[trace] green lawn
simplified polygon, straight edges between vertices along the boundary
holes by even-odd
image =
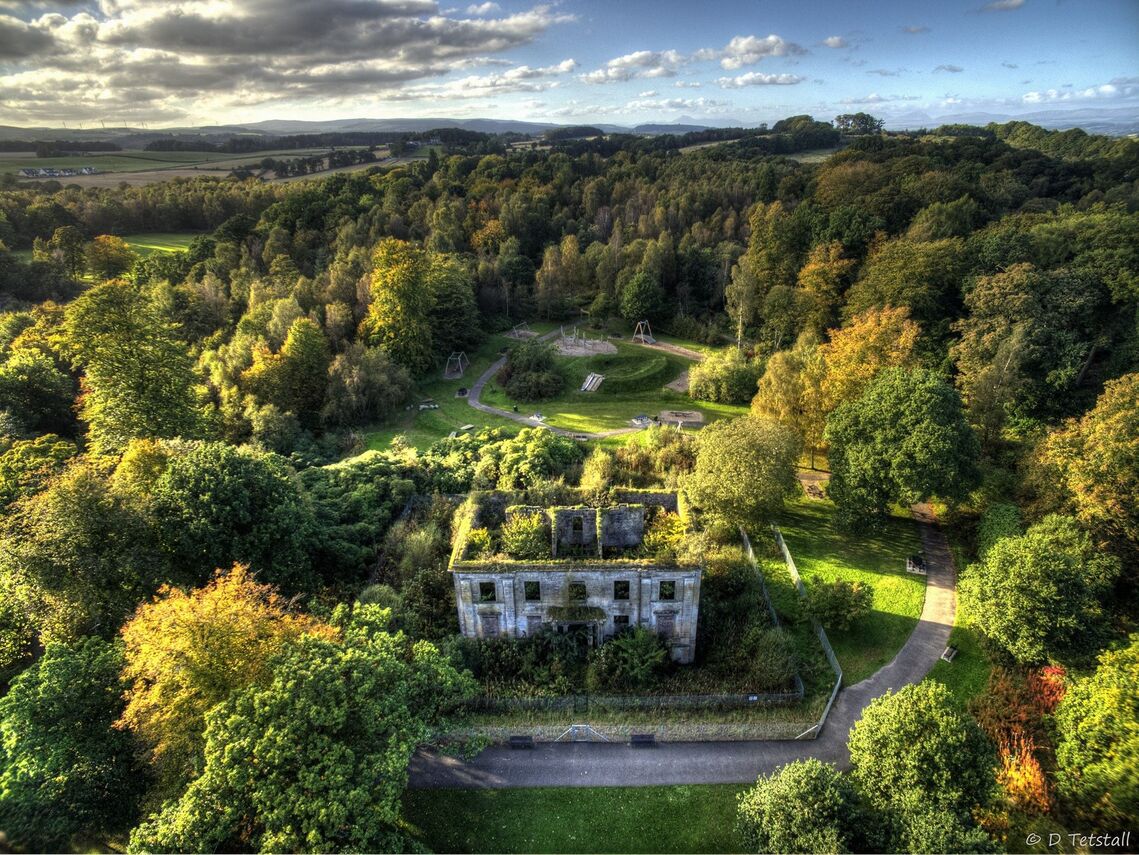
[[[483,390],[481,402],[509,411],[516,405],[523,416],[538,411],[547,416],[547,424],[564,429],[589,433],[630,427],[629,420],[639,414],[656,415],[663,409],[700,409],[707,421],[746,413],[746,407],[692,401],[686,394],[665,390],[662,385],[672,380],[692,363],[682,357],[650,350],[627,342],[616,342],[618,349],[617,360],[607,356],[558,358],[567,375],[566,391],[556,399],[536,403],[514,402],[492,379]],[[489,337],[476,353],[470,354],[471,364],[462,380],[441,380],[442,370],[435,371],[435,379],[420,384],[413,398],[414,403],[430,399],[439,405],[438,409],[421,411],[414,405],[384,424],[371,427],[365,433],[366,449],[385,450],[396,435],[404,435],[413,446],[421,450],[468,423],[480,427],[522,427],[514,421],[478,411],[470,406],[465,399],[454,397],[457,389],[470,386],[499,356],[501,350],[516,342],[498,333]],[[597,393],[581,393],[580,387],[588,373],[604,361],[621,372],[633,372],[650,359],[664,366],[648,390],[630,392],[608,391],[604,383]],[[540,334],[557,327],[554,323],[532,322],[529,329]],[[630,376],[630,382],[636,384],[636,376]]]
[[[437,852],[472,853],[494,852],[575,853],[693,853],[742,851],[734,829],[737,794],[747,788],[737,785],[701,785],[628,788],[551,788],[488,790],[408,790],[404,798],[405,815],[424,845]]]
[[[536,403],[518,402],[510,398],[502,387],[492,380],[483,391],[482,402],[508,410],[516,404],[523,413],[538,411],[546,416],[548,424],[573,431],[596,432],[626,428],[633,417],[642,414],[652,417],[667,409],[696,409],[704,413],[706,421],[746,413],[747,407],[715,404],[692,400],[687,394],[666,389],[664,385],[678,377],[692,362],[676,355],[650,350],[627,341],[615,341],[617,355],[585,357],[558,357],[567,380],[565,391],[556,398]],[[591,370],[604,374],[607,378],[596,392],[580,392],[581,385]],[[638,368],[647,369],[647,381],[640,388],[631,390],[621,387],[621,380],[629,380],[632,385],[637,385],[634,373]]]
[[[190,233],[153,233],[126,235],[121,237],[133,250],[141,256],[146,256],[157,252],[168,253],[184,251],[189,248],[190,243],[200,235],[192,232]]]
[[[779,524],[805,585],[816,575],[828,582],[838,579],[869,584],[874,590],[873,612],[846,631],[828,630],[828,637],[842,666],[845,685],[853,685],[891,661],[915,627],[924,602],[925,577],[905,573],[905,558],[921,549],[918,529],[910,518],[899,516],[891,517],[882,531],[863,535],[852,535],[836,530],[833,519],[834,505],[829,501],[801,497],[780,516]]]
[[[385,450],[395,436],[402,435],[417,449],[424,450],[436,441],[467,424],[474,424],[476,429],[484,427],[509,427],[518,429],[522,426],[511,420],[478,411],[469,405],[465,398],[455,398],[456,390],[469,387],[498,358],[501,350],[514,342],[502,334],[489,336],[475,353],[468,354],[471,361],[463,378],[456,380],[443,380],[441,367],[433,372],[434,378],[419,385],[412,399],[412,408],[397,414],[385,424],[373,426],[365,431],[365,445],[367,450]],[[439,405],[439,409],[418,410],[418,402],[431,400]],[[547,331],[553,325],[536,323],[530,328],[539,333]]]

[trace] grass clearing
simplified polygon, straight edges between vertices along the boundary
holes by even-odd
[[[679,356],[647,349],[629,342],[614,341],[619,353],[612,355],[600,354],[590,357],[557,357],[566,375],[566,391],[555,399],[529,403],[512,400],[492,378],[482,392],[481,402],[510,412],[516,405],[521,416],[541,411],[549,425],[576,432],[589,433],[628,428],[630,419],[639,414],[654,416],[664,409],[695,409],[703,412],[707,421],[744,414],[748,407],[698,401],[663,387],[693,363]],[[440,367],[432,380],[420,384],[412,400],[412,409],[401,412],[388,423],[371,426],[364,431],[364,449],[385,450],[397,435],[404,435],[414,448],[422,450],[466,424],[482,427],[525,427],[514,421],[473,409],[464,398],[454,397],[460,387],[469,388],[514,340],[501,333],[489,336],[476,352],[468,354],[471,364],[460,380],[442,380]],[[609,374],[598,392],[584,393],[579,390],[588,373],[595,370]],[[551,322],[531,322],[528,328],[542,335],[559,326]],[[438,409],[418,410],[418,402],[430,399],[439,405]],[[623,435],[612,440],[612,445],[622,444],[628,437]],[[616,368],[615,383],[605,388]]]
[[[123,235],[122,239],[137,253],[141,256],[146,256],[156,253],[170,253],[186,251],[194,239],[199,237],[199,233],[151,233],[145,234]]]
[[[473,424],[476,430],[485,427],[507,427],[518,430],[524,426],[511,420],[479,411],[469,405],[466,398],[456,398],[456,392],[461,388],[469,388],[488,367],[500,357],[500,352],[515,341],[503,334],[495,334],[487,338],[477,351],[468,354],[470,364],[462,378],[454,380],[442,380],[442,366],[435,370],[434,378],[419,385],[413,395],[409,408],[397,414],[388,423],[367,428],[364,432],[364,450],[386,450],[396,436],[403,435],[413,447],[422,450],[466,424]],[[530,328],[539,334],[548,331],[554,325],[535,323]],[[438,404],[438,409],[418,410],[418,403],[429,400]]]
[[[746,413],[748,408],[692,400],[686,394],[665,389],[665,385],[691,366],[691,361],[677,355],[648,349],[626,341],[615,341],[617,354],[586,357],[557,357],[566,378],[566,389],[559,397],[539,402],[526,403],[513,400],[495,380],[489,381],[482,394],[482,402],[507,410],[516,405],[522,413],[538,411],[545,415],[548,424],[572,431],[598,432],[629,427],[629,420],[638,415],[656,416],[664,409],[700,410],[707,421]],[[592,370],[607,376],[597,392],[580,392],[581,384]]]
[[[483,790],[408,790],[403,798],[404,813],[415,835],[432,851],[463,853],[503,852],[566,853],[703,853],[743,851],[734,828],[737,798],[748,787],[734,784],[624,788],[578,787]]]
[[[919,530],[909,517],[891,516],[882,531],[861,535],[851,535],[836,529],[834,522],[834,504],[828,500],[812,500],[804,496],[787,506],[780,518],[779,525],[805,584],[810,587],[812,576],[820,576],[824,582],[840,580],[868,583],[874,590],[873,611],[846,631],[826,630],[844,672],[844,683],[851,686],[870,675],[893,659],[916,625],[924,602],[925,577],[905,573],[905,558],[921,549]]]

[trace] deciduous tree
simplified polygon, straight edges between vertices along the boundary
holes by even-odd
[[[269,661],[306,633],[333,639],[337,633],[330,627],[295,611],[271,586],[259,584],[246,566],[236,565],[229,571],[218,571],[207,585],[187,592],[166,586],[152,601],[141,605],[121,631],[125,649],[126,704],[119,723],[138,735],[166,786],[174,790],[180,782],[201,772],[206,712],[236,693],[269,679]]]
[[[250,686],[207,715],[204,769],[178,801],[170,803],[131,833],[131,851],[214,851],[235,849],[267,852],[402,851],[407,844],[400,826],[401,797],[407,781],[407,767],[413,751],[473,688],[470,678],[457,672],[433,645],[381,631],[391,614],[374,606],[359,606],[342,642],[308,636],[281,655],[267,684]]]
[[[935,495],[952,500],[963,498],[977,481],[978,442],[965,419],[958,394],[935,373],[924,369],[909,370],[894,368],[882,372],[859,399],[841,406],[828,418],[826,432],[832,476],[829,489],[844,524],[855,527],[869,525],[881,520],[892,502],[911,504]]]
[[[1080,813],[1089,818],[1110,823],[1126,822],[1139,814],[1139,781],[1134,773],[1139,766],[1139,635],[1132,635],[1128,646],[1100,654],[1098,667],[1092,674],[1075,680],[1056,710],[1058,781],[1061,791],[1073,801]]]
[[[13,681],[9,693],[0,700],[0,825],[7,845],[23,851],[74,851],[74,847],[84,848],[100,835],[117,831],[133,818],[146,783],[146,772],[138,767],[136,746],[131,734],[112,728],[122,708],[121,650],[103,640],[88,638],[71,647],[50,643],[40,658]]]
[[[930,838],[967,837],[975,807],[988,805],[995,788],[995,750],[974,720],[956,706],[943,684],[926,681],[883,695],[870,703],[850,733],[849,744],[853,780],[868,805],[881,815],[898,851],[942,851],[928,848]],[[951,821],[953,828],[931,829],[928,818],[941,815]]]
[[[975,627],[1006,653],[1025,665],[1082,658],[1095,651],[1105,635],[1106,619],[1103,603],[1119,572],[1119,560],[1095,551],[1090,539],[1071,518],[1052,515],[1030,527],[1024,535],[1003,538],[989,547],[982,561],[970,567],[959,585],[963,600],[969,604]]]
[[[185,347],[176,337],[174,328],[135,285],[112,280],[92,288],[68,307],[60,333],[60,346],[83,372],[80,415],[89,425],[89,442],[95,453],[111,453],[121,450],[132,437],[194,437],[199,428],[191,363]]]
[[[754,787],[741,795],[737,812],[737,825],[748,852],[765,853],[834,853],[858,851],[873,819],[865,816],[853,787],[848,778],[832,766],[813,759],[791,762],[769,776],[760,776]]]
[[[746,416],[714,422],[701,432],[695,470],[685,483],[685,490],[697,506],[735,525],[758,526],[783,506],[783,501],[798,489],[794,468],[802,445],[793,432],[774,421]]]

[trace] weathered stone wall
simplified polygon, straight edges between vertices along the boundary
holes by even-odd
[[[645,511],[642,505],[622,505],[602,509],[601,515],[601,542],[603,547],[628,548],[639,546],[643,540]]]
[[[578,554],[593,553],[599,555],[597,523],[598,512],[595,508],[581,507],[550,509],[553,516],[555,555]]]
[[[652,507],[660,507],[671,513],[678,513],[678,494],[674,491],[657,491],[633,489],[618,489],[615,493],[615,497],[618,502],[628,504],[640,504]]]
[[[659,633],[666,633],[671,656],[675,661],[686,663],[694,659],[701,576],[701,568],[661,568],[619,564],[602,567],[526,567],[470,572],[454,569],[453,574],[461,633],[473,637],[485,637],[494,634],[520,638],[548,624],[595,623],[600,643],[625,626],[643,626]],[[599,610],[604,617],[596,622],[563,619],[570,607]],[[570,600],[571,583],[583,583],[586,590],[586,600]],[[526,582],[537,582],[539,599],[526,600]],[[494,585],[493,601],[482,602],[480,585]],[[616,582],[628,583],[628,599],[617,599]],[[673,599],[666,599],[670,587]]]

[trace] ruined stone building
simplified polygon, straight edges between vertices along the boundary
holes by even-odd
[[[686,664],[694,659],[702,568],[653,557],[643,548],[646,520],[655,514],[678,512],[676,493],[628,491],[618,497],[621,503],[599,509],[582,505],[549,507],[510,504],[514,496],[504,493],[475,493],[461,511],[450,566],[455,588],[460,630],[466,637],[523,637],[544,628],[583,632],[591,644],[601,644],[622,630],[637,626],[648,627],[667,641],[672,659]],[[485,545],[504,524],[518,515],[539,518],[549,534],[549,551],[538,558],[518,559]]]

